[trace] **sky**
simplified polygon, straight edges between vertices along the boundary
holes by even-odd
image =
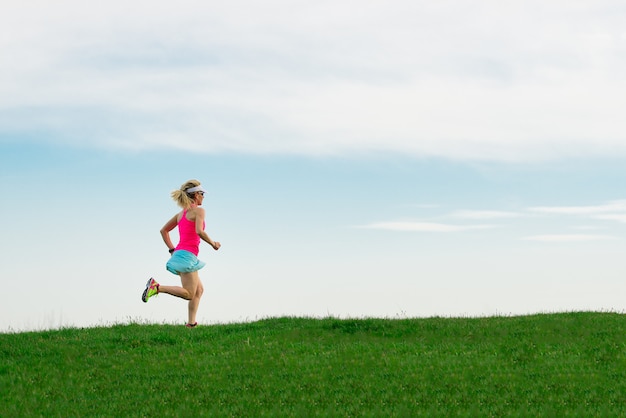
[[[204,324],[249,321],[276,316],[401,318],[512,315],[585,310],[623,312],[626,308],[626,168],[626,4],[614,0],[410,1],[180,1],[113,1],[97,4],[68,0],[49,2],[29,0],[2,5],[0,30],[0,217],[4,220],[0,252],[0,332],[108,325],[127,322],[185,324],[187,302],[162,294],[145,304],[139,299],[149,276],[164,284],[177,284],[180,279],[164,270],[168,255],[158,229],[179,210],[168,194],[189,179],[199,179],[208,192],[204,202],[209,236],[223,244],[219,252],[203,245],[199,255],[208,265],[199,273],[206,289],[197,318]]]

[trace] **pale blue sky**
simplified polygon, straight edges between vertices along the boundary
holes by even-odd
[[[94,325],[136,320],[184,324],[186,303],[164,295],[144,305],[139,299],[148,276],[172,285],[178,279],[163,268],[168,255],[157,230],[178,210],[168,194],[189,178],[200,179],[206,188],[207,232],[224,246],[217,252],[202,246],[200,258],[208,262],[201,274],[206,290],[198,317],[204,323],[246,320],[281,315],[378,317],[518,314],[572,310],[624,310],[626,230],[626,119],[626,32],[623,27],[626,8],[618,1],[421,2],[397,1],[275,2],[181,2],[175,9],[165,2],[110,2],[96,10],[78,1],[12,4],[0,15],[0,215],[4,221],[4,239],[0,245],[0,331]]]

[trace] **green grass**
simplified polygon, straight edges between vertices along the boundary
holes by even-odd
[[[104,328],[68,329],[28,333],[0,334],[0,417],[163,417],[230,416],[234,417],[327,416],[345,417],[430,416],[626,416],[626,316],[615,313],[592,313],[586,312],[511,317],[398,319],[332,319],[274,318],[251,323],[207,326],[189,330],[181,326],[129,324]]]

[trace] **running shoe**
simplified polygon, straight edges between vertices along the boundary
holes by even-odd
[[[159,283],[158,283],[152,278],[150,278],[147,283],[144,291],[142,295],[142,300],[143,302],[147,302],[149,298],[158,294],[159,292]]]
[[[193,328],[197,326],[199,324],[196,322],[192,324],[191,323],[187,323],[185,326],[188,328]]]

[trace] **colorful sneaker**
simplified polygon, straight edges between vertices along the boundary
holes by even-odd
[[[142,300],[143,302],[147,302],[149,298],[159,293],[159,283],[158,283],[152,278],[150,278],[147,283],[144,291],[142,295]]]
[[[197,326],[199,324],[196,322],[192,324],[191,323],[187,323],[185,326],[188,328],[193,328]]]

